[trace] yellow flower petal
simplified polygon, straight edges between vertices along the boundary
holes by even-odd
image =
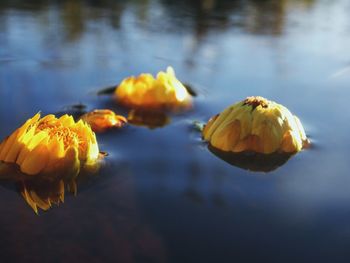
[[[69,147],[66,152],[64,157],[61,162],[62,167],[66,167],[68,169],[67,172],[70,176],[74,177],[78,174],[80,170],[80,166],[79,153],[77,148],[75,147]]]
[[[0,155],[0,160],[4,161],[14,142],[15,144],[16,140],[16,139],[19,132],[18,128],[11,136],[7,138],[5,142],[1,152]]]
[[[59,120],[63,126],[68,127],[69,127],[75,124],[75,122],[72,116],[66,114],[62,116],[59,119]]]
[[[21,165],[21,171],[29,175],[34,175],[39,173],[44,169],[46,165],[49,160],[49,154],[48,149],[46,144],[39,144],[26,156]]]
[[[41,122],[48,122],[56,120],[56,119],[55,115],[51,114],[44,116],[41,120]]]
[[[56,165],[60,162],[58,161],[63,158],[65,154],[64,145],[62,141],[55,137],[51,139],[48,144],[48,150],[50,154],[50,158],[47,164],[47,165],[43,171],[43,172],[48,173],[52,173],[56,171],[59,171],[59,167]]]
[[[17,158],[16,164],[22,165],[23,161],[25,160],[27,156],[34,148],[40,144],[43,140],[48,139],[48,135],[47,132],[43,131],[40,131],[40,132],[34,135],[27,143],[26,147],[21,147],[21,149]]]
[[[209,132],[209,131],[213,124],[219,116],[219,114],[218,114],[214,116],[213,116],[204,127],[203,130],[203,134],[206,134],[207,137],[209,137],[212,135]],[[209,138],[205,138],[203,139],[207,139]]]
[[[224,151],[231,151],[236,145],[240,137],[241,123],[237,120],[235,120],[224,127],[226,128],[219,131],[216,131],[211,140],[213,146],[221,149]]]
[[[3,161],[6,162],[15,162],[23,146],[24,145],[20,142],[14,142],[12,146],[6,156]]]
[[[288,131],[284,136],[281,144],[281,148],[283,152],[292,153],[297,151],[301,148],[299,147],[297,142],[294,138],[293,133],[292,131]]]
[[[0,155],[2,150],[2,149],[6,141],[7,140],[5,140],[1,142],[0,145]]]
[[[235,110],[235,105],[232,106],[227,108],[217,117],[216,117],[214,122],[212,123],[210,128],[209,129],[205,129],[206,132],[202,134],[205,140],[209,140],[216,129],[220,126],[221,126],[222,122],[224,122],[227,116],[234,110]],[[230,118],[231,120],[233,119],[231,118]]]

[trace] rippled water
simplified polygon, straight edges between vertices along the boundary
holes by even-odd
[[[37,112],[49,113],[64,111],[68,105],[83,103],[90,109],[105,107],[116,108],[109,96],[96,96],[98,89],[116,84],[125,77],[143,72],[155,73],[171,64],[175,69],[179,79],[191,85],[198,93],[193,111],[172,118],[171,123],[163,128],[151,129],[131,125],[120,131],[112,131],[98,136],[101,150],[107,151],[106,166],[99,175],[78,185],[78,195],[66,194],[65,203],[37,216],[24,201],[14,185],[6,183],[0,189],[0,262],[7,262],[161,262],[349,262],[350,226],[349,128],[350,38],[350,2],[346,0],[217,1],[213,0],[171,1],[166,0],[142,1],[18,1],[2,0],[0,6],[0,139],[4,137]],[[192,126],[192,121],[204,121],[229,105],[250,95],[260,95],[283,104],[301,118],[313,147],[293,157],[285,165],[270,173],[254,173],[229,165],[209,152]]]

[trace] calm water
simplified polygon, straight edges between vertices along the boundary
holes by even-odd
[[[96,178],[79,184],[77,197],[67,193],[65,203],[37,216],[24,201],[13,185],[5,184],[0,189],[0,262],[192,262],[350,262],[350,222],[349,130],[350,126],[349,102],[350,64],[350,2],[346,0],[217,1],[213,0],[173,1],[166,0],[122,1],[18,1],[2,0],[0,6],[0,139],[4,137],[37,112],[49,113],[63,111],[69,104],[84,103],[88,108],[115,107],[108,96],[95,96],[97,90],[117,83],[127,76],[144,72],[156,73],[172,64],[181,80],[191,85],[198,93],[193,111],[173,118],[169,125],[155,129],[132,126],[98,136],[101,150],[107,151],[106,166]],[[293,157],[285,165],[270,173],[254,173],[230,165],[211,154],[190,125],[194,120],[204,121],[227,106],[250,95],[260,95],[283,104],[300,117],[313,144],[312,148]]]

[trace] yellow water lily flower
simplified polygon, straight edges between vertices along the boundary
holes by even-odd
[[[299,119],[295,116],[285,107],[277,103],[261,97],[249,97],[229,107],[219,114],[210,119],[202,132],[203,138],[216,148],[223,151],[236,152],[240,152],[249,151],[266,154],[277,152],[294,153],[299,151],[309,143],[303,127]]]
[[[120,115],[116,115],[113,111],[106,109],[96,109],[96,110],[86,113],[79,118],[89,124],[94,132],[102,132],[106,130],[107,129],[115,127],[115,128],[119,128],[123,126],[127,123],[127,119],[124,117]]]
[[[156,79],[150,74],[142,74],[136,77],[132,76],[127,78],[122,81],[115,91],[115,96],[118,102],[126,107],[159,110],[174,110],[191,108],[192,102],[192,97],[188,92],[186,88],[176,77],[172,67],[168,67],[166,72],[158,72]]]
[[[40,119],[39,113],[32,118],[28,120],[20,127],[16,130],[0,144],[0,161],[17,164],[22,172],[29,175],[59,173],[69,174],[74,176],[78,174],[81,166],[88,167],[94,167],[99,157],[99,148],[97,143],[95,134],[91,129],[89,125],[82,121],[75,122],[72,116],[67,115],[57,118],[53,115],[48,115]]]

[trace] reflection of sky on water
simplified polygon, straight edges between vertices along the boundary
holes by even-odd
[[[160,233],[174,263],[188,259],[232,258],[236,255],[247,255],[248,259],[267,258],[286,263],[283,255],[289,255],[289,262],[298,262],[297,254],[309,259],[328,259],[321,253],[326,250],[333,262],[339,261],[350,235],[348,223],[349,216],[348,135],[349,128],[348,89],[350,78],[349,68],[350,24],[348,13],[350,6],[347,0],[269,1],[164,1],[103,1],[99,4],[94,1],[41,1],[25,5],[1,1],[0,6],[0,124],[0,138],[4,137],[28,117],[41,109],[44,113],[60,111],[66,105],[79,102],[87,104],[89,108],[104,105],[106,98],[96,98],[93,94],[97,89],[117,83],[126,76],[143,72],[155,73],[169,65],[174,67],[180,79],[190,84],[199,92],[194,111],[174,118],[166,128],[151,130],[138,127],[128,127],[123,131],[99,136],[102,150],[127,161],[134,179],[135,197],[141,221],[150,222],[155,233]],[[269,174],[256,174],[233,167],[214,156],[198,141],[198,135],[188,131],[192,120],[206,120],[230,104],[249,95],[262,95],[284,104],[301,119],[314,144],[311,149],[291,158],[284,166]],[[110,216],[112,225],[118,216],[107,207],[115,202],[112,197],[115,190],[101,174],[101,184],[47,214],[48,226],[77,206],[81,209],[70,218],[77,219],[97,205],[93,198],[104,198],[107,202],[102,210],[106,218]],[[18,212],[37,227],[36,219],[14,195],[1,191],[4,200],[10,200],[14,205],[6,208],[7,214]],[[95,222],[103,222],[104,217],[94,218]],[[212,249],[211,253],[204,253],[209,245]],[[11,216],[4,219],[10,225]],[[297,252],[291,251],[290,246],[296,247]],[[249,253],[252,247],[256,254]],[[319,251],[310,256],[311,251]]]

